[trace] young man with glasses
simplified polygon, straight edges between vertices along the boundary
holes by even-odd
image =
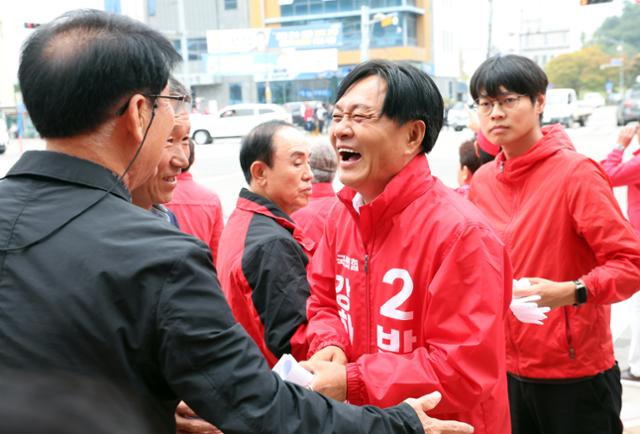
[[[409,395],[437,388],[443,395],[439,417],[466,421],[475,427],[475,433],[502,434],[510,431],[504,352],[504,315],[511,299],[511,274],[506,250],[477,208],[431,175],[426,154],[433,148],[443,123],[443,100],[437,88],[427,74],[408,64],[377,60],[358,65],[344,79],[338,91],[329,137],[338,155],[338,175],[345,188],[338,193],[339,202],[331,209],[320,244],[312,259],[307,334],[310,340],[310,361],[303,363],[317,375],[311,387],[333,398],[359,404],[394,405]]]
[[[598,164],[575,151],[569,138],[560,125],[540,127],[540,119],[544,109],[547,78],[542,69],[529,59],[514,55],[489,58],[475,72],[470,83],[471,93],[477,105],[480,127],[486,138],[503,149],[495,161],[480,168],[473,177],[470,198],[485,213],[508,248],[514,271],[514,278],[528,278],[531,284],[529,288],[514,290],[514,297],[540,295],[539,305],[552,308],[542,326],[521,323],[510,314],[507,319],[507,362],[509,393],[513,432],[519,434],[602,433],[622,433],[620,372],[615,361],[609,325],[610,304],[630,297],[640,284],[640,242],[620,211],[606,176]]]

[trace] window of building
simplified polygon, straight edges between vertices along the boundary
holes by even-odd
[[[237,9],[237,0],[224,0],[224,9],[227,10],[233,10]]]
[[[406,44],[413,46],[418,46],[417,35],[417,16],[413,14],[405,14],[404,25],[405,30],[406,28],[406,38],[407,36]]]
[[[237,104],[242,102],[242,88],[241,84],[237,83],[236,83],[229,85],[229,96],[230,104]]]
[[[207,54],[207,47],[206,38],[191,38],[187,40],[187,45],[189,53],[189,60],[198,60],[202,59],[202,54]],[[181,40],[177,39],[172,41],[174,47],[182,56],[182,49]]]
[[[104,0],[104,10],[108,12],[116,14],[120,14],[121,12],[121,4],[120,0]]]

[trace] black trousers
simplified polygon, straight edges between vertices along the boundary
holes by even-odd
[[[513,434],[621,434],[623,430],[622,423],[620,419],[622,388],[620,380],[620,371],[617,362],[612,368],[593,377],[575,382],[552,383],[534,382],[520,379],[508,373],[508,388]]]

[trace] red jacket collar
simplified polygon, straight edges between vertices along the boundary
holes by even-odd
[[[300,245],[309,252],[315,251],[315,244],[313,240],[304,236],[302,230],[298,228],[289,215],[284,212],[272,201],[245,188],[242,188],[236,206],[238,209],[253,213],[261,214],[271,218],[282,227],[288,230]]]
[[[497,156],[495,162],[498,172],[498,179],[504,182],[516,182],[527,176],[530,170],[539,162],[547,159],[558,152],[565,150],[576,151],[568,135],[560,124],[549,125],[542,128],[543,137],[536,143],[524,154],[514,158],[507,160],[503,151]]]
[[[388,183],[381,194],[368,204],[361,206],[358,214],[353,207],[353,199],[357,192],[349,187],[344,187],[338,194],[339,199],[344,203],[357,220],[362,222],[368,220],[372,223],[381,219],[389,218],[399,213],[407,206],[433,186],[436,180],[431,174],[428,162],[425,154],[420,154],[415,157],[396,175]]]

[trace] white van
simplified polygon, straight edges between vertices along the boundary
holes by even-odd
[[[585,125],[591,113],[591,109],[588,107],[579,103],[574,89],[566,88],[558,88],[556,89],[551,89],[546,92],[546,102],[543,117],[543,124],[559,123],[563,124],[566,128],[570,128],[576,121],[581,126]]]

